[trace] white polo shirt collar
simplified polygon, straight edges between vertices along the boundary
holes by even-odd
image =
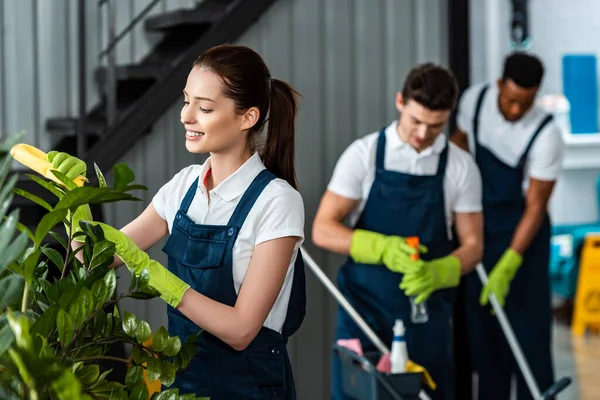
[[[256,151],[241,167],[217,186],[209,192],[216,195],[223,200],[228,202],[232,201],[242,195],[247,189],[256,177],[265,167],[258,153]],[[198,189],[203,193],[207,192],[204,184],[205,178],[211,167],[210,156],[203,165],[200,172],[200,179]]]
[[[394,120],[385,130],[386,140],[386,150],[391,150],[402,149],[410,153],[414,153],[415,157],[420,158],[429,156],[433,154],[440,154],[446,146],[446,141],[445,136],[443,133],[439,135],[431,146],[419,153],[409,144],[405,142],[401,139],[397,129],[398,120]]]

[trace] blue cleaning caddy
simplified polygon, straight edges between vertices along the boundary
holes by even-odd
[[[342,380],[344,393],[354,399],[359,400],[419,400],[419,393],[421,389],[422,373],[383,374],[378,371],[376,367],[377,360],[380,355],[378,352],[367,353],[363,356],[359,355],[352,351],[335,344],[334,349],[335,356],[339,358],[341,362]]]

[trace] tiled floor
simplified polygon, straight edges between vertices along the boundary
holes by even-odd
[[[555,326],[554,333],[554,349],[555,369],[557,378],[565,376],[570,376],[573,381],[572,385],[559,396],[557,400],[595,400],[600,399],[600,335],[590,334],[580,337],[572,335],[568,326],[560,324]]]

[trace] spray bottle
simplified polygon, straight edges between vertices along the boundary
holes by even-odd
[[[411,319],[412,323],[419,324],[428,322],[428,314],[426,302],[423,302],[419,304],[415,304],[415,296],[410,296],[411,310]],[[418,251],[410,257],[415,261],[419,260],[420,257],[418,252],[420,243],[418,236],[407,237],[407,244]]]
[[[397,319],[393,328],[394,338],[392,344],[390,357],[391,367],[391,374],[406,373],[406,362],[408,361],[408,357],[406,343],[404,338],[405,328],[402,319]]]

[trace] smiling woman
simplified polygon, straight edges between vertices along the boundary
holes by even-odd
[[[160,189],[144,212],[120,231],[101,223],[106,235],[117,244],[117,266],[123,262],[135,271],[149,270],[149,283],[168,304],[169,333],[184,341],[202,328],[199,348],[185,372],[176,378],[174,385],[182,393],[194,393],[214,400],[240,398],[248,399],[261,398],[295,399],[295,387],[286,348],[287,338],[297,331],[303,321],[306,303],[304,266],[299,249],[304,239],[304,204],[297,188],[294,166],[295,117],[297,112],[296,93],[287,83],[272,78],[261,57],[250,48],[233,45],[223,45],[207,50],[192,66],[183,92],[184,98],[181,114],[186,147],[191,153],[210,153],[205,164],[185,167]],[[169,259],[168,270],[143,252],[169,233],[170,237],[163,248]],[[268,117],[269,121],[264,148],[257,149],[256,139]]]

